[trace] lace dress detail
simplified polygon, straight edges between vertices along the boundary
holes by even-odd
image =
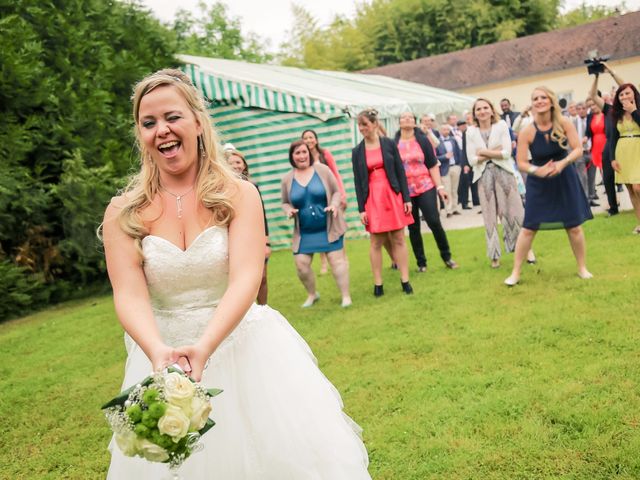
[[[306,343],[280,314],[269,307],[254,304],[234,330],[216,350],[203,374],[202,382],[209,387],[223,388],[224,392],[212,400],[213,410],[211,415],[217,425],[203,438],[204,450],[196,453],[185,462],[178,473],[188,480],[369,480],[367,454],[359,435],[361,429],[341,411],[343,406],[338,392],[317,367],[315,358]],[[215,310],[228,285],[228,233],[225,227],[210,227],[202,232],[185,251],[165,239],[150,235],[143,239],[144,269],[155,319],[164,341],[174,346],[196,342],[210,320],[215,321]],[[168,474],[166,466],[124,456],[111,442],[112,460],[107,479],[155,480]],[[123,389],[150,374],[151,365],[145,354],[126,333],[125,343],[128,352]]]

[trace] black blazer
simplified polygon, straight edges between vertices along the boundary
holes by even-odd
[[[410,198],[406,176],[402,162],[396,145],[391,139],[381,136],[379,137],[383,160],[384,169],[392,189],[397,193],[401,193],[404,203],[410,202]],[[366,163],[365,148],[365,143],[363,139],[352,151],[352,164],[354,176],[354,181],[359,212],[365,212],[365,205],[369,192],[369,176]]]

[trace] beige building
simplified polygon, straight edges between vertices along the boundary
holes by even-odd
[[[529,103],[530,94],[536,86],[545,85],[557,93],[560,98],[576,101],[585,99],[595,76],[588,74],[584,61],[594,49],[601,55],[608,55],[612,58],[608,63],[622,79],[640,85],[640,11],[605,19],[576,27],[533,35],[459,51],[371,69],[364,72],[379,74],[457,91],[472,96],[489,98],[497,107],[501,98],[509,98],[514,106],[512,110],[520,110]],[[615,83],[609,74],[604,74],[599,78],[599,89],[604,93],[610,92]]]

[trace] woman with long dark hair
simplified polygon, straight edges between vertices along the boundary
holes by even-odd
[[[640,234],[640,113],[637,108],[640,103],[640,94],[634,85],[630,83],[624,83],[617,89],[612,107],[612,117],[615,127],[611,136],[610,150],[612,167],[615,171],[616,183],[625,184],[639,224],[633,230],[633,234]]]
[[[571,120],[563,116],[556,95],[546,87],[537,87],[532,94],[532,107],[534,114],[534,122],[522,130],[518,138],[517,161],[520,171],[527,173],[524,222],[517,239],[512,274],[503,282],[510,287],[516,285],[520,281],[521,266],[538,231],[542,229],[565,229],[578,266],[578,276],[584,280],[592,277],[586,266],[586,243],[581,224],[587,220],[593,218],[586,195],[573,164],[583,153],[581,142]]]
[[[359,113],[357,117],[358,127],[364,139],[352,150],[352,159],[355,187],[361,221],[370,235],[370,258],[374,281],[374,296],[378,297],[384,295],[382,273],[382,255],[381,251],[387,237],[391,236],[392,257],[400,272],[402,290],[407,294],[412,294],[413,290],[409,282],[408,262],[406,244],[404,236],[404,228],[414,222],[411,212],[412,208],[405,172],[399,152],[393,140],[379,134],[379,124],[376,110],[370,109]]]

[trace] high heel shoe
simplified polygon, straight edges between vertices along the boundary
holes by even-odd
[[[380,297],[384,295],[383,285],[374,285],[373,295],[376,297]]]
[[[414,293],[413,289],[409,281],[405,282],[401,282],[402,289],[405,294],[410,295]]]

